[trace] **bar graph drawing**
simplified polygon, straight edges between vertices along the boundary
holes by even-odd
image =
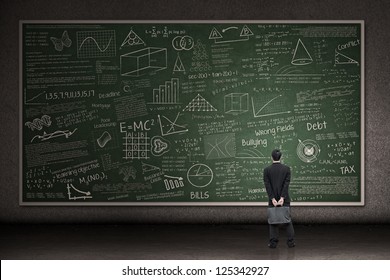
[[[163,84],[158,87],[153,89],[153,102],[149,103],[151,104],[178,104],[179,102],[179,79],[177,78],[172,78],[171,80],[167,81]]]

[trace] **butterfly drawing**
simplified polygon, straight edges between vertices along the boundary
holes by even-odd
[[[68,32],[65,30],[63,33],[61,38],[50,37],[50,38],[54,45],[54,48],[58,51],[62,51],[64,46],[66,47],[70,47],[72,43],[72,41],[69,37]]]

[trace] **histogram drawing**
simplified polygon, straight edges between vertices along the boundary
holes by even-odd
[[[165,180],[164,178],[164,183],[166,190],[173,190],[182,187],[184,187],[184,182],[182,177],[173,176],[165,175],[164,174]]]
[[[97,31],[81,31],[77,32],[77,58],[89,58],[110,57],[114,57],[116,54],[116,42],[115,44],[116,39],[114,30],[101,30]]]
[[[178,104],[179,102],[179,93],[180,89],[179,84],[179,79],[177,78],[173,78],[169,81],[166,81],[165,83],[161,85],[160,84],[158,88],[153,89],[153,100],[151,104]]]

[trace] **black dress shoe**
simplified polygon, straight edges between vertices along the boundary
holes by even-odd
[[[291,248],[295,247],[295,242],[293,241],[288,241],[287,244],[289,248]]]
[[[277,243],[269,243],[268,246],[269,248],[274,249],[277,247]]]

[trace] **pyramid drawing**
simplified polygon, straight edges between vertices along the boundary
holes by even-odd
[[[121,47],[125,46],[126,45],[132,46],[139,45],[145,45],[144,41],[132,30],[128,33],[128,34],[124,41],[122,42]]]
[[[355,64],[359,65],[359,63],[355,60],[337,51],[337,48],[335,51],[335,65],[340,64]]]
[[[180,54],[178,54],[176,59],[173,71],[176,72],[185,72],[185,69],[182,61],[179,55]]]
[[[183,109],[183,111],[200,112],[205,112],[216,111],[218,110],[214,107],[205,99],[199,94]]]

